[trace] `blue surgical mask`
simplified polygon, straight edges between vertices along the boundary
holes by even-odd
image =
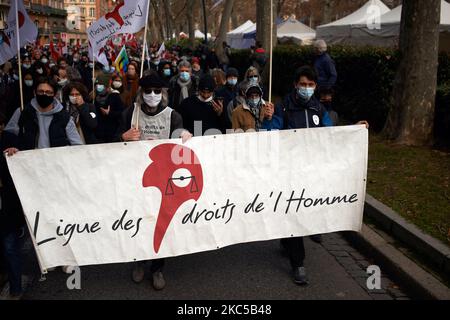
[[[253,99],[249,99],[247,100],[247,104],[251,107],[255,108],[258,107],[259,103],[261,102],[261,98],[257,98]]]
[[[238,80],[234,78],[232,79],[228,79],[227,81],[229,85],[234,86],[236,85]]]
[[[101,93],[105,90],[105,86],[103,85],[97,85],[96,88],[97,92]]]
[[[297,88],[298,93],[301,98],[308,101],[311,99],[314,94],[315,90],[315,88],[313,88],[299,87],[301,88]]]
[[[33,85],[33,80],[24,80],[25,85],[29,87],[32,87]]]
[[[184,81],[186,82],[190,80],[190,73],[188,72],[181,72],[180,74],[180,78]]]
[[[169,69],[164,69],[164,75],[166,76],[170,76],[171,74],[171,70]]]
[[[255,76],[251,77],[249,77],[248,80],[251,85],[255,85],[258,84],[259,80],[259,77]]]
[[[29,64],[23,64],[23,67],[26,69],[28,69],[32,66]]]
[[[15,74],[13,74],[13,79],[17,81],[18,79],[19,81],[19,76]]]

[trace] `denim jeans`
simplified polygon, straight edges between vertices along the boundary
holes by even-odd
[[[3,264],[5,268],[7,273],[10,286],[10,295],[19,295],[23,292],[22,285],[22,270],[23,266],[22,249],[24,242],[25,237],[24,228],[20,228],[14,231],[0,231],[0,253],[2,256]]]

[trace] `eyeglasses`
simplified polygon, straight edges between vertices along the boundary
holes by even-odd
[[[162,89],[158,89],[150,88],[151,89],[146,89],[143,91],[147,94],[152,94],[152,93],[156,94],[160,94],[162,93]]]
[[[50,90],[38,90],[35,92],[39,95],[44,95],[44,94],[48,96],[53,96],[54,94],[54,92]]]

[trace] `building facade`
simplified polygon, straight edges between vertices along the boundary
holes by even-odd
[[[28,13],[30,17],[34,22],[38,28],[38,39],[41,45],[49,43],[51,39],[56,42],[61,33],[67,33],[66,23],[67,17],[67,13],[64,7],[64,0],[23,0],[28,9]]]
[[[38,29],[38,39],[42,45],[50,42],[51,35],[56,40],[61,33],[66,33],[67,31],[66,25],[67,13],[64,7],[64,0],[23,0],[26,8],[31,19],[36,25]],[[10,9],[10,0],[0,0],[0,29],[4,29],[6,20]]]

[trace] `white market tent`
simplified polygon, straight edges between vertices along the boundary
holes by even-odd
[[[374,14],[384,15],[390,12],[390,9],[380,0],[369,0],[365,5],[353,13],[341,19],[328,24],[319,26],[317,29],[317,39],[323,39],[329,44],[338,44],[349,43],[348,39],[353,37],[352,31],[355,25],[367,25],[368,22],[374,21]]]
[[[240,46],[242,46],[241,43],[243,39],[243,32],[248,29],[254,25],[256,26],[252,21],[248,20],[245,23],[233,30],[227,33],[226,41],[232,48],[236,48]]]
[[[227,41],[230,46],[235,49],[245,49],[249,48],[253,45],[255,44],[255,39],[250,35],[256,32],[256,24],[250,21],[251,24],[247,23],[247,22],[243,25],[239,27],[238,26],[238,31],[231,34],[229,39],[228,37],[229,33],[227,35],[227,39],[231,40]],[[236,30],[236,29],[232,31],[232,32]]]
[[[299,44],[308,44],[312,43],[312,40],[316,38],[316,31],[295,19],[291,17],[285,21],[278,25],[277,32],[277,37],[280,42],[283,42],[291,40]]]
[[[380,28],[369,28],[366,23],[351,25],[350,31],[345,38],[338,34],[331,34],[322,32],[322,26],[318,28],[317,37],[325,40],[329,43],[334,44],[370,45],[374,46],[393,47],[397,47],[399,39],[402,10],[402,6],[399,6],[394,9],[384,14],[380,18]],[[450,4],[443,0],[441,0],[440,41],[440,50],[450,51]]]
[[[316,35],[315,31],[292,17],[283,22],[280,18],[277,22],[277,38],[282,42],[292,40],[299,44],[312,42]],[[256,24],[248,21],[236,29],[227,33],[227,42],[232,48],[239,49],[246,49],[255,44]]]
[[[195,29],[195,38],[200,38],[204,39],[205,38],[205,34],[201,32],[201,31],[197,29],[196,31]],[[209,40],[210,37],[211,39],[211,35],[209,32],[207,36]]]

